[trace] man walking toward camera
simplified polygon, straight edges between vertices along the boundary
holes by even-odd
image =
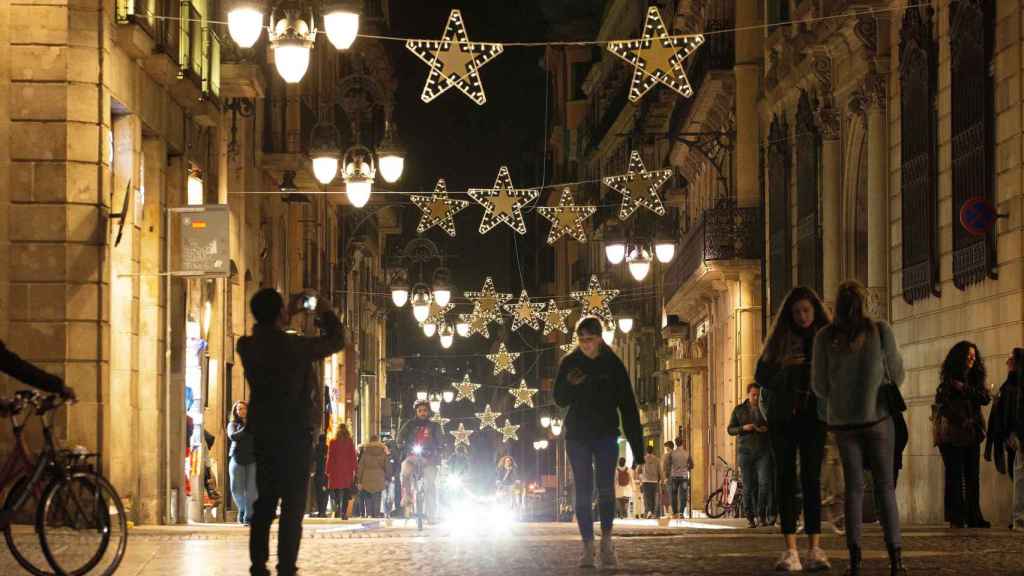
[[[250,308],[256,321],[252,335],[240,338],[237,347],[250,388],[249,428],[253,435],[257,469],[257,490],[259,495],[251,521],[250,554],[252,576],[270,576],[268,568],[270,528],[280,502],[281,511],[279,532],[277,573],[282,576],[293,576],[297,570],[296,566],[302,531],[302,520],[307,498],[315,429],[319,420],[319,409],[315,404],[317,377],[313,363],[341,350],[345,343],[340,321],[325,303],[312,296],[296,296],[287,308],[281,295],[274,289],[259,290],[251,299]],[[315,337],[307,337],[285,333],[291,314],[302,311],[314,314],[322,335]]]
[[[670,492],[673,515],[679,518],[683,517],[688,503],[689,493],[690,473],[693,467],[692,457],[683,444],[682,437],[675,439],[675,447],[669,456],[670,462]]]

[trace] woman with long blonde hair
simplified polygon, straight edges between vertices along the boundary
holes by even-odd
[[[352,496],[355,484],[357,457],[355,446],[347,425],[337,420],[329,435],[326,467],[328,482],[328,487],[334,507],[335,518],[348,519],[348,503]]]

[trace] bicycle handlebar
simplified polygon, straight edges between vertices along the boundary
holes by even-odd
[[[55,409],[61,406],[67,402],[68,399],[58,394],[44,394],[31,390],[18,390],[12,398],[4,399],[0,399],[0,413],[11,415],[17,415],[23,412],[26,408],[30,406],[34,408],[37,415],[42,415]]]

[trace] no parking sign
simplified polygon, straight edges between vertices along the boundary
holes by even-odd
[[[976,236],[983,236],[993,227],[997,219],[1008,217],[1008,215],[997,213],[995,207],[983,197],[972,197],[965,201],[960,210],[960,222],[962,227],[970,234]]]

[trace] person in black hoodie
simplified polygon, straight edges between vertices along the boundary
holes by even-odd
[[[951,349],[943,363],[933,409],[933,439],[940,452],[945,469],[944,498],[946,519],[953,528],[990,528],[990,523],[985,520],[980,509],[980,456],[986,428],[980,407],[990,404],[991,398],[986,379],[986,370],[979,350],[972,342],[961,341]]]
[[[800,461],[799,478],[802,494],[805,531],[809,538],[809,552],[806,561],[807,571],[826,570],[832,567],[820,545],[821,519],[821,470],[827,433],[823,403],[817,400],[811,389],[811,363],[814,338],[818,330],[831,322],[817,293],[806,287],[795,287],[787,296],[777,314],[755,371],[755,380],[761,387],[760,407],[768,423],[768,431],[775,467],[775,504],[779,513],[786,549],[776,566],[779,571],[799,571],[803,569],[797,549],[796,537],[797,505],[797,453]]]
[[[984,455],[986,460],[993,461],[998,472],[1010,476],[1012,483],[1013,507],[1011,511],[1010,530],[1024,530],[1024,458],[1019,454],[1021,441],[1024,436],[1024,386],[1024,348],[1014,348],[1006,363],[1008,371],[1008,376],[993,403],[989,416],[988,430]]]
[[[584,546],[580,567],[594,567],[594,541],[591,499],[595,482],[598,492],[601,529],[601,564],[609,569],[618,564],[611,538],[615,509],[614,477],[617,458],[620,414],[625,434],[633,451],[635,468],[644,452],[643,433],[638,410],[627,370],[619,358],[602,340],[602,322],[591,315],[580,320],[575,329],[579,342],[578,348],[561,361],[554,389],[554,400],[560,407],[569,407],[565,420],[566,448],[575,481],[576,518]]]

